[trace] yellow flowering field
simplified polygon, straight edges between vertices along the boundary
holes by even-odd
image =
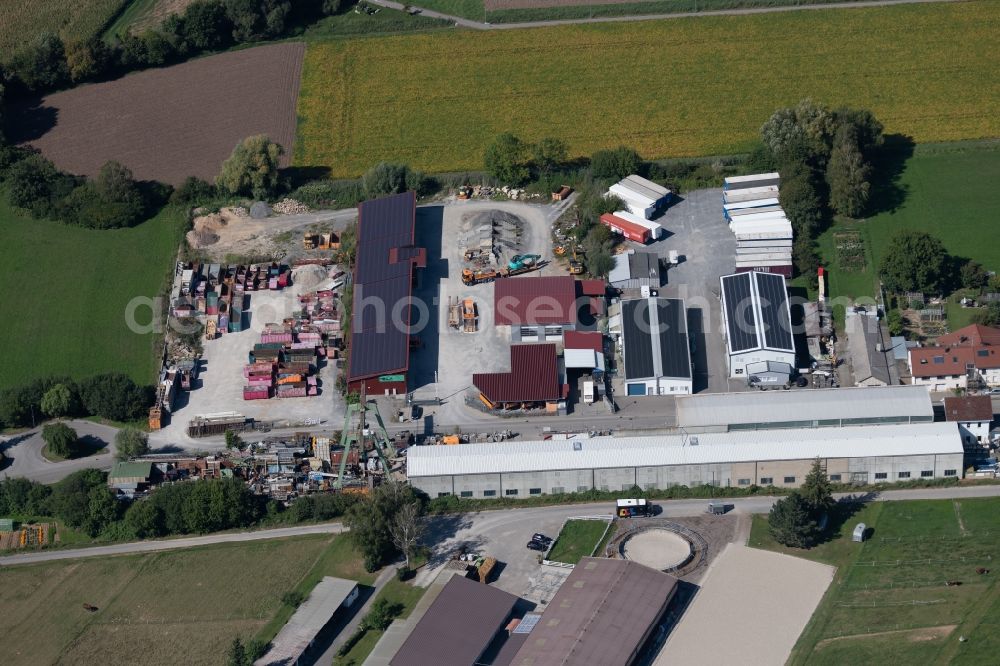
[[[330,166],[335,176],[356,176],[377,161],[393,159],[430,172],[480,169],[484,147],[498,133],[510,130],[529,141],[551,136],[566,140],[573,156],[588,155],[596,149],[627,144],[648,158],[725,154],[744,150],[773,110],[808,96],[829,106],[848,105],[870,108],[892,133],[904,133],[921,142],[1000,136],[1000,90],[996,84],[1000,53],[995,43],[1000,3],[984,1],[851,9],[839,9],[482,32],[467,30],[310,43],[306,57],[298,113],[297,166]]]

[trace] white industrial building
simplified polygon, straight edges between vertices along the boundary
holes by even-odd
[[[901,385],[878,388],[857,388],[815,389],[774,392],[709,393],[681,397],[676,401],[677,425],[690,432],[819,428],[865,425],[887,425],[930,423],[934,421],[934,409],[928,392],[921,386]]]
[[[604,437],[449,446],[437,445],[411,447],[408,452],[408,475],[411,485],[432,497],[452,495],[465,498],[516,497],[591,491],[629,492],[634,486],[651,491],[681,485],[690,487],[707,484],[723,487],[770,486],[799,487],[818,457],[832,483],[877,483],[962,476],[964,447],[956,423],[931,423],[923,424],[848,427],[835,429],[799,429],[632,437]]]
[[[633,249],[614,257],[615,264],[608,275],[608,283],[617,289],[638,289],[644,287],[656,289],[661,286],[659,255],[648,252],[637,252]]]
[[[621,219],[649,230],[651,239],[654,241],[663,237],[664,233],[664,229],[660,224],[653,222],[639,214],[628,210],[613,212],[614,216]]]
[[[784,279],[781,275],[753,271],[723,276],[721,280],[722,308],[725,321],[726,340],[730,373],[730,377],[747,378],[746,365],[768,361],[787,364],[796,367],[796,360],[787,292]]]
[[[611,186],[607,194],[609,196],[616,196],[624,201],[629,211],[635,215],[647,220],[652,218],[669,202],[672,195],[670,190],[637,175],[630,175]]]
[[[779,189],[780,177],[775,173],[726,178],[723,196],[723,212],[737,240],[736,272],[756,271],[780,274],[789,278],[792,274],[792,249],[793,231],[791,225],[779,203]]]
[[[776,171],[767,173],[728,177],[724,179],[724,190],[735,192],[739,190],[751,190],[763,187],[776,187],[780,185],[780,174]]]
[[[637,396],[656,395],[682,395],[693,393],[693,380],[686,317],[686,309],[682,300],[663,298],[644,298],[622,301],[620,314],[609,328],[611,333],[617,339],[623,360],[622,366],[627,395]]]

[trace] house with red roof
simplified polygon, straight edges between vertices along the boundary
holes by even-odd
[[[519,344],[511,347],[511,368],[510,372],[480,373],[473,374],[472,383],[480,393],[479,399],[488,409],[526,409],[543,408],[551,412],[559,412],[559,405],[564,401],[569,388],[561,381],[556,345],[550,344]]]
[[[910,348],[908,358],[914,384],[924,385],[931,391],[1000,386],[1000,329],[977,325],[971,325],[940,337],[935,345]]]
[[[604,312],[606,283],[602,280],[575,280],[571,275],[538,277],[540,276],[509,278],[496,281],[494,289],[494,321],[497,326],[511,326],[511,342],[562,342],[564,332],[587,328]]]

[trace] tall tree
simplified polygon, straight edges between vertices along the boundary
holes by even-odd
[[[404,555],[406,568],[410,570],[411,558],[413,552],[426,530],[426,526],[421,514],[421,507],[418,501],[412,501],[401,506],[396,512],[389,525],[389,531],[394,544]]]
[[[279,161],[284,152],[280,145],[271,141],[264,133],[246,138],[238,144],[231,155],[224,163],[220,174],[216,180],[216,185],[221,189],[233,195],[249,195],[257,199],[268,199],[276,193],[279,183]]]
[[[826,177],[830,190],[830,206],[839,213],[854,218],[859,217],[863,212],[870,196],[871,186],[870,182],[871,168],[864,158],[858,144],[856,131],[846,130],[838,132],[838,140],[832,151],[827,167]]]
[[[597,179],[610,179],[619,180],[629,175],[634,174],[641,170],[643,162],[641,156],[634,149],[624,146],[620,146],[614,149],[597,151],[591,156],[590,167],[592,176]]]
[[[49,416],[58,418],[70,415],[77,411],[78,407],[78,402],[75,392],[65,384],[59,383],[50,388],[43,396],[40,404],[42,411]]]
[[[816,544],[819,534],[818,526],[810,514],[809,507],[798,492],[793,493],[777,501],[773,506],[769,514],[769,530],[772,537],[779,543],[790,547],[801,548],[808,548]]]
[[[487,172],[502,183],[514,186],[518,186],[527,181],[530,175],[528,167],[528,150],[526,145],[516,136],[509,132],[498,135],[486,149],[484,156],[484,165]]]
[[[69,71],[66,63],[65,48],[61,38],[51,33],[43,33],[32,46],[15,57],[11,65],[12,70],[28,89],[37,92],[51,89],[64,85],[69,79]]]
[[[949,257],[940,240],[922,232],[900,231],[889,243],[879,268],[881,278],[886,288],[891,292],[900,293],[910,291],[918,291],[931,294],[941,293],[949,278],[948,271]]]
[[[544,138],[532,147],[533,157],[535,165],[539,172],[544,177],[550,176],[551,172],[559,168],[566,162],[568,155],[568,149],[566,143],[560,139],[552,138]]]
[[[821,466],[818,457],[814,462],[801,487],[798,492],[814,518],[819,519],[822,514],[830,510],[835,503],[832,494],[832,486]]]
[[[106,71],[112,62],[113,56],[111,49],[105,41],[97,36],[86,40],[68,42],[65,46],[65,57],[69,75],[74,83],[85,81],[100,75]]]
[[[823,205],[812,179],[812,170],[800,164],[783,170],[781,187],[779,191],[779,201],[786,215],[793,226],[796,237],[807,237],[813,240],[822,220]]]

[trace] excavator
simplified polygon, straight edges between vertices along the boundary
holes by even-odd
[[[499,269],[475,269],[465,268],[462,272],[462,280],[465,285],[469,286],[491,282],[497,279],[524,274],[541,268],[547,263],[540,260],[540,255],[515,255],[506,266]]]
[[[571,275],[581,275],[584,271],[583,265],[578,258],[575,246],[572,251],[572,258],[569,260],[568,271]]]
[[[507,267],[509,271],[514,271],[533,266],[541,259],[541,255],[526,254],[528,255],[514,255],[508,263]]]

